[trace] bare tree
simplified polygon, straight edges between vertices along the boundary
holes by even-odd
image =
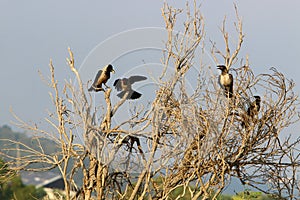
[[[218,84],[216,73],[209,71],[210,67],[202,63],[197,67],[198,52],[203,52],[205,39],[204,21],[195,0],[193,6],[187,5],[186,10],[177,9],[165,4],[162,9],[162,15],[165,21],[168,36],[162,61],[164,68],[159,79],[160,83],[155,98],[150,107],[134,108],[131,117],[115,125],[111,121],[126,100],[126,94],[117,104],[112,105],[110,97],[111,89],[109,88],[104,92],[105,104],[100,106],[93,103],[93,97],[88,93],[75,66],[73,54],[70,49],[67,61],[71,71],[76,77],[76,83],[67,80],[61,88],[55,77],[54,67],[51,61],[49,86],[52,90],[51,97],[56,110],[45,119],[54,130],[43,130],[34,124],[29,124],[16,117],[20,126],[35,134],[37,142],[42,137],[50,138],[57,144],[59,151],[51,155],[45,153],[42,144],[35,149],[20,142],[7,140],[11,144],[17,144],[23,148],[10,147],[2,148],[2,154],[11,159],[10,168],[17,170],[48,170],[57,167],[64,178],[66,199],[146,199],[169,199],[178,188],[183,192],[174,198],[178,199],[187,195],[192,199],[215,199],[230,182],[232,177],[238,178],[241,182],[279,198],[295,199],[299,193],[297,174],[299,167],[299,146],[300,138],[287,133],[285,129],[300,120],[297,112],[298,96],[293,92],[294,82],[272,67],[269,74],[255,74],[248,62],[248,57],[244,58],[239,57],[244,38],[241,20],[235,7],[237,20],[234,24],[237,32],[236,46],[229,42],[233,40],[226,30],[226,20],[224,19],[220,32],[224,39],[225,49],[220,51],[217,44],[212,41],[211,54],[216,63],[221,63],[234,73],[234,94],[232,98],[226,98]],[[198,78],[195,82],[195,90],[191,93],[187,92],[186,75],[192,67],[199,69]],[[178,18],[186,11],[186,19],[179,35],[174,29]],[[74,176],[83,173],[82,185],[74,184]],[[75,142],[75,130],[83,136],[84,143]],[[6,151],[22,151],[22,156],[12,156]],[[175,71],[171,76],[166,76],[168,66],[174,67]],[[259,91],[261,101],[256,103],[253,95]],[[44,168],[35,168],[33,163],[44,163]],[[70,192],[76,187],[76,196]],[[119,167],[113,164],[118,159]],[[261,187],[268,182],[268,187]]]

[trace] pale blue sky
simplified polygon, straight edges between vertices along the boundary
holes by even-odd
[[[42,121],[45,116],[50,103],[47,86],[39,79],[38,69],[48,76],[48,61],[52,57],[57,73],[58,80],[70,79],[65,59],[68,55],[67,47],[71,47],[75,56],[77,67],[81,65],[84,59],[94,47],[111,36],[130,29],[148,27],[165,27],[160,9],[164,1],[157,0],[99,1],[81,1],[77,0],[59,1],[42,1],[34,0],[20,1],[0,0],[0,63],[1,71],[0,76],[1,90],[0,107],[0,125],[7,124],[13,119],[9,111],[10,106],[22,118],[28,121]],[[300,83],[298,61],[300,54],[300,1],[294,0],[283,1],[279,0],[262,0],[243,1],[219,0],[202,0],[201,5],[201,11],[204,17],[206,25],[206,38],[222,43],[219,27],[226,14],[229,23],[233,21],[234,17],[233,1],[237,3],[240,15],[243,19],[244,31],[246,35],[242,54],[249,54],[250,62],[256,73],[267,72],[272,65],[286,74],[288,78],[294,79],[298,86]],[[184,8],[185,2],[172,0],[168,2],[176,7]],[[232,25],[227,31],[234,31]],[[299,85],[295,90],[299,94]]]

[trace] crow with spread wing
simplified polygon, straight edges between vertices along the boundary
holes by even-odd
[[[147,78],[147,77],[136,75],[138,76],[131,76],[128,78],[124,78],[115,80],[114,84],[113,85],[117,90],[118,91],[122,91],[116,95],[120,98],[123,98],[125,94],[127,94],[128,92],[127,99],[136,99],[140,98],[142,94],[138,92],[133,90],[132,88],[132,84],[136,82],[146,80]]]

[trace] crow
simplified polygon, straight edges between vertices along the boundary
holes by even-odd
[[[256,99],[252,102],[251,103],[248,109],[247,108],[247,113],[249,117],[253,118],[256,114],[257,115],[260,109],[260,106],[261,100],[260,96],[254,96],[255,98]]]
[[[243,121],[241,125],[243,126],[241,127],[245,127],[246,124],[248,124],[249,127],[249,121],[253,121],[255,118],[255,117],[258,113],[260,109],[260,106],[261,100],[260,96],[254,96],[255,100],[252,102],[250,104],[247,110],[247,117],[244,117]],[[247,120],[247,123],[244,123],[246,122]]]
[[[232,74],[229,74],[228,71],[227,67],[223,65],[218,65],[217,67],[220,71],[221,69],[221,75],[219,77],[219,83],[222,89],[224,89],[224,93],[226,97],[232,98],[233,94],[233,78]]]
[[[110,77],[110,72],[115,73],[115,72],[112,65],[111,64],[107,64],[102,70],[99,70],[92,85],[91,86],[88,90],[89,91],[93,91],[97,92],[100,91],[104,91],[103,87],[102,89],[102,84],[103,84],[107,87],[106,83]]]
[[[147,77],[136,75],[138,76],[131,76],[128,78],[116,79],[113,85],[117,90],[118,91],[122,91],[116,95],[120,98],[123,98],[126,93],[128,92],[127,99],[136,99],[140,98],[142,94],[133,90],[131,86],[132,86],[132,84],[138,81],[146,80],[147,78]]]

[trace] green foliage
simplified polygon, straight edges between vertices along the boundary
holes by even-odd
[[[5,177],[6,177],[6,176],[9,172],[9,170],[6,164],[3,160],[0,159],[0,177],[3,177],[1,176]]]
[[[232,196],[228,195],[221,195],[216,199],[221,200],[232,200],[233,199]]]
[[[36,189],[35,186],[26,186],[22,183],[21,178],[20,176],[16,175],[15,175],[9,179],[8,180],[6,176],[9,170],[5,164],[1,159],[0,162],[0,167],[2,167],[0,173],[0,199],[3,200],[17,199],[20,200],[31,200],[40,199],[44,196],[46,195],[45,191],[41,188]]]
[[[224,195],[222,194],[217,197],[217,200],[279,200],[275,198],[274,198],[269,195],[265,195],[261,192],[250,191],[246,190],[246,191],[241,192],[236,195]],[[169,197],[171,199],[175,199],[179,197],[179,196],[183,194],[183,187],[179,187],[173,191]],[[183,200],[187,199],[185,200],[191,199],[190,197],[190,193],[187,191],[185,195],[181,198],[179,199]],[[213,193],[212,191],[212,194],[210,198],[208,199],[212,199]]]
[[[35,186],[25,186],[22,182],[20,176],[16,176],[9,181],[5,183],[1,184],[1,188],[0,199],[6,200],[10,199],[27,200],[31,200],[40,199],[47,194],[45,192],[42,188],[36,189]]]
[[[170,199],[175,199],[179,197],[180,196],[181,198],[179,199],[186,200],[191,199],[191,193],[189,191],[190,186],[189,186],[185,188],[183,186],[179,186],[181,187],[177,187],[174,191],[173,190],[169,196]]]
[[[231,198],[233,200],[275,200],[277,199],[270,197],[272,196],[265,195],[261,192],[257,192],[246,190],[244,191],[239,193]]]

